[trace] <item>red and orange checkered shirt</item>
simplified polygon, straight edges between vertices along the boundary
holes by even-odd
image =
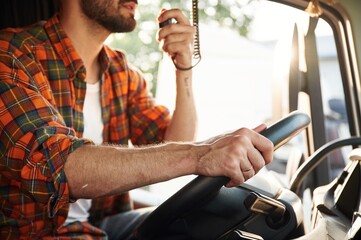
[[[63,226],[68,213],[70,199],[69,190],[63,168],[68,155],[83,144],[91,144],[91,140],[81,139],[84,125],[82,111],[86,89],[85,77],[86,73],[83,63],[62,28],[57,15],[45,22],[21,29],[7,29],[0,32],[0,205],[0,239],[36,239],[40,238],[79,239],[100,239],[106,237],[105,233],[87,223],[79,223]],[[156,106],[146,87],[146,83],[140,74],[129,67],[122,52],[109,50],[105,45],[99,57],[105,75],[101,82],[101,102],[104,127],[103,136],[104,142],[126,145],[130,139],[134,145],[153,143],[162,141],[165,130],[169,124],[170,118],[168,110],[162,106]],[[93,200],[90,216],[90,220],[98,220],[106,216],[128,210],[131,206],[129,195],[125,193],[120,195]]]

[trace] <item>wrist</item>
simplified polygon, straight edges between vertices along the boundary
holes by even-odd
[[[178,71],[189,71],[193,69],[198,62],[195,64],[194,65],[192,61],[192,57],[191,54],[189,58],[188,56],[185,61],[180,61],[178,60],[174,57],[172,57],[172,60],[175,67]]]
[[[211,149],[210,145],[208,144],[193,144],[189,151],[188,159],[189,165],[190,163],[191,174],[194,174],[199,175],[200,172],[199,169],[203,164],[204,157]]]

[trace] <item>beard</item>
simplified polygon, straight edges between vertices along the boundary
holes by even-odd
[[[103,27],[109,31],[113,33],[119,33],[130,32],[134,30],[136,26],[136,21],[132,15],[127,17],[120,14],[119,8],[114,8],[113,1],[109,0],[81,0],[80,2],[81,6],[80,6],[84,14],[90,19],[96,22]],[[123,3],[131,1],[137,3],[137,0],[123,0],[118,3]]]

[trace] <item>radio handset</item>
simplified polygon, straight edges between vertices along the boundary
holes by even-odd
[[[172,57],[173,62],[175,66],[178,70],[186,71],[191,69],[197,65],[200,62],[201,58],[200,49],[199,30],[199,24],[198,5],[198,0],[192,0],[191,18],[192,22],[193,25],[195,29],[194,44],[193,59],[195,62],[192,66],[184,68],[177,66],[177,65]],[[159,23],[159,28],[161,28],[169,24],[173,24],[173,19],[167,19],[166,21]]]

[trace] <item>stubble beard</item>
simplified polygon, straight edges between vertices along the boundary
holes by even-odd
[[[90,19],[94,21],[112,33],[121,33],[130,32],[134,30],[136,26],[136,21],[133,15],[127,17],[120,14],[119,7],[116,10],[110,1],[88,0],[81,0],[81,8],[84,14]]]

